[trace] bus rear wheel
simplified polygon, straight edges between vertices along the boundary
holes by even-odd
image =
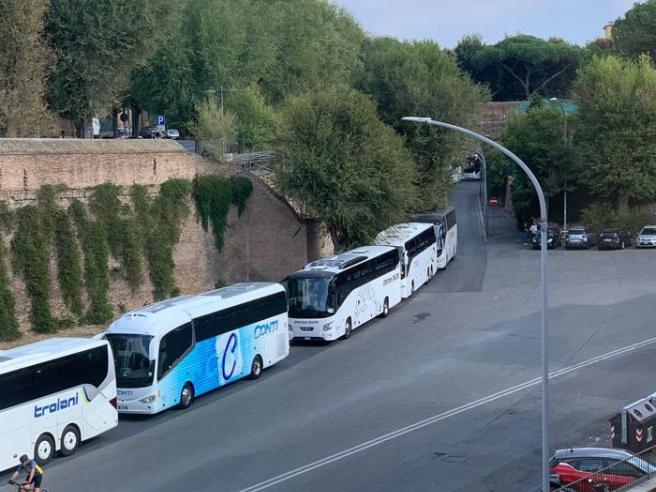
[[[386,297],[384,300],[382,313],[380,314],[381,318],[385,318],[388,316],[389,312],[389,299]]]
[[[346,321],[345,325],[345,329],[343,337],[344,339],[348,339],[351,335],[352,331],[352,325],[351,318],[348,318]]]
[[[77,450],[79,446],[80,440],[80,435],[78,429],[73,425],[68,425],[64,430],[62,434],[61,439],[60,454],[63,456],[69,456],[74,454]]]
[[[193,387],[190,383],[186,383],[182,389],[181,392],[179,406],[180,409],[185,409],[189,408],[192,404],[194,400],[194,391]]]
[[[255,379],[259,378],[262,372],[263,368],[263,364],[262,359],[260,355],[256,355],[253,360],[251,366],[251,373],[250,371],[249,379]]]
[[[50,435],[46,434],[42,434],[37,440],[35,444],[34,453],[35,459],[39,465],[43,465],[47,464],[54,457],[55,451],[55,444],[54,440]]]

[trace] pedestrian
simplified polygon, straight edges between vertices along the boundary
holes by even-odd
[[[529,234],[530,232],[531,237],[533,237],[537,234],[538,228],[538,226],[534,220],[532,224],[529,229]]]

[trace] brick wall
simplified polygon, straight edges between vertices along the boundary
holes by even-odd
[[[231,167],[216,165],[186,152],[174,141],[88,141],[60,139],[0,139],[0,200],[4,200],[13,208],[33,201],[40,185],[63,183],[70,189],[63,194],[62,205],[74,198],[85,200],[93,186],[108,181],[127,188],[134,183],[149,186],[152,193],[156,193],[160,184],[173,176],[190,179],[198,173],[213,173],[230,174],[235,172]],[[288,204],[255,177],[250,176],[255,188],[240,218],[235,208],[231,208],[225,233],[225,247],[220,253],[215,248],[212,234],[203,231],[193,212],[184,224],[181,237],[174,254],[176,282],[183,294],[213,289],[217,281],[230,283],[242,280],[280,280],[289,273],[303,266],[307,260],[307,227]],[[111,259],[110,270],[111,287],[110,300],[118,312],[119,304],[128,309],[152,301],[151,288],[148,282],[134,295],[125,282],[117,278],[117,264]],[[18,278],[12,278],[12,287],[16,296],[18,313],[23,329],[28,327],[29,305],[24,286]],[[55,280],[53,262],[53,311],[61,314],[62,303]]]

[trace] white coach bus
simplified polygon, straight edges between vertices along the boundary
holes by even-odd
[[[287,357],[289,351],[287,301],[284,289],[280,284],[251,282],[237,284],[198,295],[183,296],[151,304],[127,313],[112,324],[102,336],[110,342],[114,353],[118,388],[118,411],[122,413],[154,414],[171,407],[188,408],[195,397],[245,377],[258,378],[264,369]]]
[[[402,298],[408,298],[425,283],[431,280],[437,270],[437,241],[436,230],[433,224],[412,222],[395,225],[378,234],[375,240],[375,244],[393,246],[399,249],[403,264],[401,279]]]
[[[118,416],[116,408],[116,388],[114,368],[110,347],[106,341],[99,340],[68,338],[53,338],[0,352],[0,471],[17,466],[19,457],[24,454],[34,457],[41,464],[48,463],[58,451],[65,456],[71,455],[77,451],[80,442],[94,437],[118,425]]]
[[[283,282],[288,292],[289,310],[290,338],[334,340],[341,337],[348,338],[353,330],[377,316],[385,317],[391,308],[401,302],[401,290],[400,283],[401,269],[399,253],[396,248],[381,246],[365,246],[336,256],[332,256],[309,263],[305,268],[287,277]]]
[[[431,223],[435,225],[438,242],[438,252],[437,265],[439,269],[443,269],[447,267],[448,263],[453,260],[457,253],[458,239],[458,233],[455,208],[451,206],[443,210],[419,215],[412,218],[412,222]]]

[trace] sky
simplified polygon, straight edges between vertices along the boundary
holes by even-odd
[[[589,41],[602,36],[603,27],[607,22],[622,16],[637,0],[332,0],[337,4],[347,9],[360,23],[368,33],[380,36],[392,36],[403,40],[432,39],[447,48],[454,47],[460,38],[467,34],[481,33],[486,44],[493,44],[509,35],[520,33],[529,34],[544,38],[557,37],[582,45]]]

